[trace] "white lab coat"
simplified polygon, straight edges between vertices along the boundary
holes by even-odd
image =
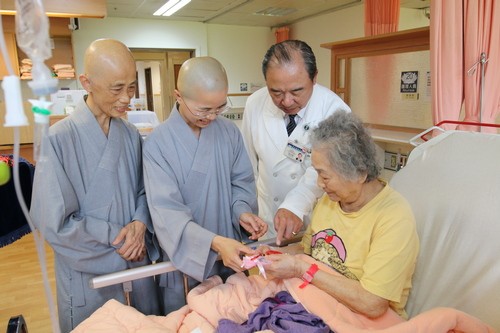
[[[309,220],[309,216],[317,200],[324,192],[316,185],[317,174],[311,165],[310,153],[308,154],[302,163],[292,160],[284,155],[287,144],[290,140],[310,149],[309,135],[311,131],[319,122],[338,110],[345,110],[350,112],[350,108],[334,93],[330,89],[315,83],[312,95],[308,103],[298,114],[301,118],[292,134],[288,138],[284,119],[285,113],[275,106],[266,87],[260,89],[251,95],[247,100],[244,112],[242,126],[243,137],[253,166],[257,184],[259,211],[259,216],[269,224],[269,231],[262,239],[275,237],[276,233],[274,229],[274,215],[279,208],[286,208],[295,214],[307,224]]]

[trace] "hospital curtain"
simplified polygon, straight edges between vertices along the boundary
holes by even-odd
[[[499,111],[500,101],[500,1],[494,0],[468,0],[464,2],[464,25],[465,29],[464,48],[464,73],[468,73],[469,69],[475,64],[478,63],[476,68],[473,74],[464,76],[465,102],[465,121],[479,121],[487,123],[493,123]],[[481,53],[484,53],[488,60],[484,65],[483,95],[482,104],[482,113],[480,109],[481,91]]]
[[[275,31],[276,41],[276,43],[280,43],[281,42],[289,39],[289,28],[288,26],[284,26],[284,27],[277,28]]]
[[[370,36],[387,33],[394,32],[398,30],[400,7],[400,0],[365,0],[365,23],[364,21],[365,36]]]
[[[463,66],[462,21],[462,5],[461,1],[453,0],[446,0],[442,1],[431,1],[430,36],[430,53],[431,83],[432,106],[434,125],[443,120],[458,120],[460,114],[463,96],[463,74],[462,70]],[[444,129],[452,129],[456,125],[444,125]]]
[[[432,104],[434,124],[444,120],[459,120],[462,107],[464,108],[464,121],[474,122],[493,123],[500,110],[500,74],[500,2],[495,0],[444,0],[440,1],[431,1],[431,34],[430,39],[432,95]],[[481,103],[481,83],[482,69],[484,69],[483,94]],[[480,62],[482,52],[488,61],[484,63]],[[448,125],[447,129],[456,127]],[[481,131],[489,131],[486,127]]]

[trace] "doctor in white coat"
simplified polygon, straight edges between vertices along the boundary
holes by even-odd
[[[291,238],[308,224],[309,216],[317,200],[323,193],[316,183],[317,174],[311,165],[309,136],[311,131],[319,122],[338,110],[345,110],[350,112],[350,108],[334,93],[329,89],[316,83],[317,71],[315,56],[311,49],[304,41],[289,40],[273,45],[267,52],[261,65],[267,86],[252,94],[247,100],[244,112],[242,126],[243,138],[253,166],[257,184],[259,212],[259,216],[269,224],[268,232],[262,239],[276,237],[279,245],[283,239]]]

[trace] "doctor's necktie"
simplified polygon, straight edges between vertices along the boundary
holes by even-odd
[[[289,137],[295,128],[296,126],[295,118],[296,116],[296,114],[289,114],[288,117],[289,117],[289,121],[287,127],[286,127],[288,135]]]

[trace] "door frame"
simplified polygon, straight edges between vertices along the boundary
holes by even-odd
[[[138,61],[158,61],[160,65],[161,96],[162,106],[161,110],[154,109],[160,122],[162,122],[167,119],[175,102],[174,92],[176,79],[177,80],[174,69],[174,65],[182,64],[187,59],[194,57],[195,53],[195,49],[154,49],[134,48],[130,48],[135,60]]]

